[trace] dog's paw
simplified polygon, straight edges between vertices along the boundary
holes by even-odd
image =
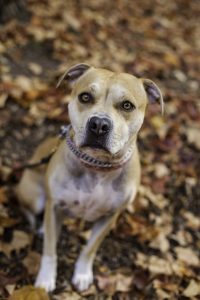
[[[40,287],[45,289],[48,292],[50,292],[54,290],[55,288],[55,278],[54,278],[49,274],[47,273],[44,278],[44,274],[41,274],[39,273],[36,280],[35,285],[36,287]]]
[[[79,272],[75,270],[75,272],[73,276],[72,281],[73,285],[75,286],[77,290],[81,292],[88,289],[89,287],[93,282],[93,273],[91,269],[87,269],[89,270],[85,270],[85,272]]]
[[[50,292],[54,290],[56,285],[56,268],[57,266],[55,257],[44,256],[43,258],[42,256],[41,266],[36,280],[35,285],[36,287],[40,287],[44,288],[47,292]]]

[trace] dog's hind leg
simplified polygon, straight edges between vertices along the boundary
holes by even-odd
[[[35,229],[36,217],[36,215],[40,214],[44,209],[45,201],[45,191],[43,181],[43,174],[40,174],[34,170],[26,170],[23,174],[20,183],[16,186],[15,191],[20,204],[22,203],[21,208],[30,224],[33,229]]]
[[[93,281],[93,263],[95,256],[96,253],[101,243],[110,230],[112,226],[115,222],[119,214],[119,212],[116,214],[108,217],[104,217],[95,223],[92,229],[91,235],[87,244],[83,250],[82,251],[76,263],[75,268],[74,274],[72,280],[72,282],[76,288],[80,291],[86,290]]]

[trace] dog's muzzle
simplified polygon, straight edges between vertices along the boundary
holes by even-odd
[[[133,151],[133,147],[129,147],[125,154],[119,159],[115,159],[114,158],[112,162],[108,161],[105,161],[97,159],[91,156],[77,148],[71,137],[70,131],[72,127],[73,126],[69,125],[66,131],[66,141],[69,148],[73,153],[74,155],[80,159],[81,163],[82,163],[87,167],[88,167],[103,171],[109,171],[114,170],[120,168],[129,161],[132,155]]]
[[[97,149],[101,149],[103,150],[108,151],[108,145],[107,147],[109,136],[110,134],[113,126],[111,121],[108,117],[104,117],[94,116],[89,119],[87,123],[86,128],[85,138],[82,145],[84,147],[88,147]]]

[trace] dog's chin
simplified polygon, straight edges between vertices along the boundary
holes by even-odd
[[[102,160],[112,161],[113,157],[113,155],[109,150],[104,147],[99,146],[99,147],[87,145],[84,145],[80,147],[80,150],[87,154],[88,155],[95,158],[95,159]]]

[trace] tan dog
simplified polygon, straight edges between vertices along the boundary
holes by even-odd
[[[128,203],[134,199],[140,182],[140,164],[136,141],[138,132],[142,125],[148,100],[160,102],[163,111],[163,101],[160,90],[152,81],[145,79],[140,79],[125,73],[116,73],[103,69],[95,68],[85,64],[80,64],[71,68],[66,72],[61,80],[65,79],[73,85],[72,98],[69,104],[69,115],[71,122],[71,128],[67,135],[66,141],[62,142],[50,162],[46,171],[42,168],[35,170],[26,170],[18,187],[18,195],[25,205],[37,213],[42,210],[46,199],[44,227],[44,249],[39,273],[35,285],[43,287],[48,291],[52,291],[55,287],[57,265],[56,246],[63,216],[70,216],[94,222],[91,235],[87,244],[77,260],[72,281],[78,290],[82,291],[88,288],[93,281],[93,263],[96,252],[104,238],[111,228],[118,216]],[[39,146],[32,160],[36,161],[50,152],[52,148],[56,143],[58,139],[50,139]]]

